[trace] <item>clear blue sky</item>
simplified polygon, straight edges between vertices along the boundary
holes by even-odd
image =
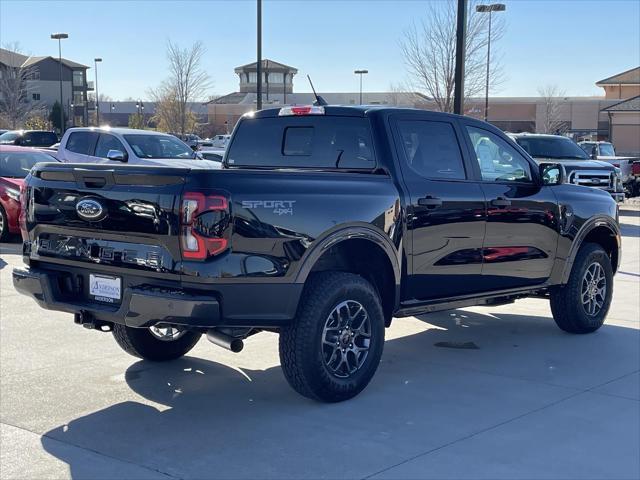
[[[63,56],[78,62],[93,66],[93,57],[103,57],[99,70],[100,92],[117,99],[146,97],[147,89],[161,82],[166,72],[165,45],[168,38],[184,46],[201,39],[208,48],[204,66],[214,81],[212,93],[223,94],[237,90],[238,80],[232,68],[255,60],[255,0],[199,1],[141,0],[135,1],[50,1],[0,0],[0,44],[18,41],[24,51],[33,55],[57,55],[57,43],[49,39],[50,32],[67,31],[71,37],[63,42]],[[640,0],[505,0],[506,36],[494,46],[503,59],[507,80],[496,94],[502,96],[534,96],[539,86],[555,83],[569,95],[599,95],[602,91],[594,85],[595,81],[640,65]],[[367,68],[370,72],[364,83],[365,91],[386,91],[390,84],[403,81],[406,77],[398,43],[403,31],[412,21],[426,15],[426,1],[351,1],[265,0],[263,6],[263,56],[297,67],[299,72],[294,85],[295,91],[310,91],[304,75],[310,73],[319,91],[357,91],[358,83],[353,68]],[[93,80],[93,68],[88,73]]]

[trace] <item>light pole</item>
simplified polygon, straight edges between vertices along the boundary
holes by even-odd
[[[140,100],[136,101],[136,105],[139,121],[142,128],[144,125],[144,119],[143,115],[144,107],[144,103]]]
[[[262,110],[262,0],[257,0],[257,69],[257,79],[256,83],[257,97],[256,96],[257,104],[257,110]]]
[[[359,97],[359,104],[362,105],[362,79],[364,74],[369,74],[368,70],[364,69],[359,69],[361,70],[355,70],[354,73],[355,74],[360,76],[360,80]]]
[[[63,99],[63,86],[62,71],[61,44],[61,40],[69,38],[67,33],[55,33],[50,35],[51,39],[58,40],[59,46],[59,76],[60,98],[60,115],[61,135],[64,134],[65,129]]]
[[[99,104],[98,81],[98,76],[97,63],[102,62],[102,58],[94,58],[95,76],[95,87],[96,109],[96,126],[100,126],[99,108]]]
[[[488,119],[489,87],[490,63],[491,30],[492,12],[505,11],[507,7],[503,4],[491,4],[487,5],[476,5],[476,11],[480,13],[489,13],[488,34],[487,61],[486,75],[485,94],[485,101],[484,120],[487,121]]]

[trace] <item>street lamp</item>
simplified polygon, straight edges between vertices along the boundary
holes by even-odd
[[[140,100],[139,99],[136,103],[136,106],[140,123],[140,125],[144,125],[144,119],[143,115],[144,107],[144,103]]]
[[[63,96],[62,60],[61,55],[61,40],[69,38],[67,33],[55,33],[50,35],[51,39],[58,40],[59,46],[59,76],[60,98],[60,117],[61,131],[61,135],[64,134],[65,127],[64,122]]]
[[[95,87],[96,109],[96,126],[100,126],[99,108],[99,104],[98,81],[98,76],[97,63],[102,62],[102,58],[94,58],[95,76]]]
[[[476,11],[480,13],[489,13],[488,36],[487,61],[486,75],[485,96],[485,101],[484,120],[487,121],[488,117],[489,88],[490,60],[491,29],[492,12],[505,11],[507,7],[503,4],[492,4],[486,5],[482,4],[476,6]]]
[[[362,78],[364,74],[369,74],[368,70],[364,69],[360,69],[362,70],[355,70],[354,73],[355,74],[360,76],[360,81],[359,100],[359,104],[362,105]]]

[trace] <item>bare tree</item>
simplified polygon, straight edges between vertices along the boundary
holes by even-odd
[[[429,3],[426,18],[413,24],[404,32],[400,45],[405,64],[412,84],[416,90],[423,92],[431,98],[440,111],[453,112],[456,44],[456,0],[446,0]],[[477,96],[484,90],[486,77],[486,57],[488,38],[488,15],[475,12],[475,2],[471,1],[469,6],[468,15],[465,58],[465,97]],[[504,80],[498,56],[492,55],[489,76],[491,89],[495,89]],[[505,28],[504,20],[497,14],[492,20],[491,38],[492,44],[503,36]]]
[[[195,115],[187,108],[183,110],[175,90],[166,82],[157,88],[149,91],[149,93],[155,105],[155,112],[150,122],[155,123],[158,130],[168,132],[175,133],[192,132],[196,125]]]
[[[542,106],[542,116],[541,123],[538,129],[538,133],[557,134],[562,134],[566,129],[566,122],[562,120],[562,105],[565,92],[556,85],[551,84],[538,88],[538,93],[541,98]]]
[[[396,84],[392,83],[389,86],[389,104],[396,106],[413,106],[421,100],[425,100],[420,98],[405,85],[401,83]]]
[[[199,41],[195,43],[189,48],[181,48],[177,45],[169,41],[167,45],[167,56],[169,63],[169,77],[160,88],[163,98],[167,98],[167,94],[173,97],[177,111],[179,126],[178,132],[182,134],[186,132],[190,112],[188,103],[201,99],[206,99],[208,91],[211,87],[211,79],[201,66],[202,58],[206,51],[204,45]]]
[[[30,117],[39,115],[43,113],[43,108],[41,104],[31,101],[30,96],[31,89],[29,81],[33,76],[35,72],[35,67],[31,66],[24,66],[24,57],[20,52],[19,45],[16,43],[4,47],[11,52],[10,57],[13,64],[7,66],[1,65],[2,75],[0,75],[0,121],[11,129],[21,128]]]

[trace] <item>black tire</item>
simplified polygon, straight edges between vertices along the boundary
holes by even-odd
[[[134,328],[119,324],[114,324],[113,329],[113,334],[116,341],[123,350],[133,356],[147,360],[156,361],[166,361],[176,359],[184,355],[192,349],[200,339],[201,334],[197,332],[189,331],[182,332],[181,336],[174,340],[162,340],[154,335],[148,328]]]
[[[587,243],[581,246],[575,259],[567,285],[555,287],[551,292],[551,310],[556,324],[563,330],[570,333],[581,334],[590,333],[597,330],[603,325],[610,306],[613,290],[613,271],[609,257],[600,245],[592,243]],[[583,303],[582,295],[586,272],[594,264],[599,265],[602,270],[606,288],[603,296],[597,297],[602,299],[602,306],[592,313],[587,312],[593,303],[586,306]]]
[[[9,235],[9,230],[8,219],[4,209],[0,204],[0,242],[4,242],[8,239]]]
[[[323,272],[313,276],[307,284],[294,322],[281,330],[279,340],[280,360],[285,377],[294,390],[306,397],[325,402],[340,402],[354,397],[366,387],[377,370],[384,346],[385,322],[379,295],[371,284],[358,275],[340,272]],[[332,373],[332,360],[335,354],[343,356],[334,358],[342,365],[344,359],[351,361]],[[329,327],[331,314],[338,324],[348,324],[348,328],[340,327]],[[335,330],[334,344],[323,343],[324,337],[331,336],[331,330]],[[364,358],[352,349],[368,346],[368,350]],[[347,309],[338,312],[345,312],[349,319],[344,321],[341,314],[333,315],[338,307]],[[358,332],[367,321],[368,337]],[[352,372],[340,371],[350,369],[354,362],[360,365]],[[349,335],[354,336],[353,344],[348,344]],[[360,307],[364,308],[364,314],[360,313]],[[346,348],[338,348],[339,344]]]

